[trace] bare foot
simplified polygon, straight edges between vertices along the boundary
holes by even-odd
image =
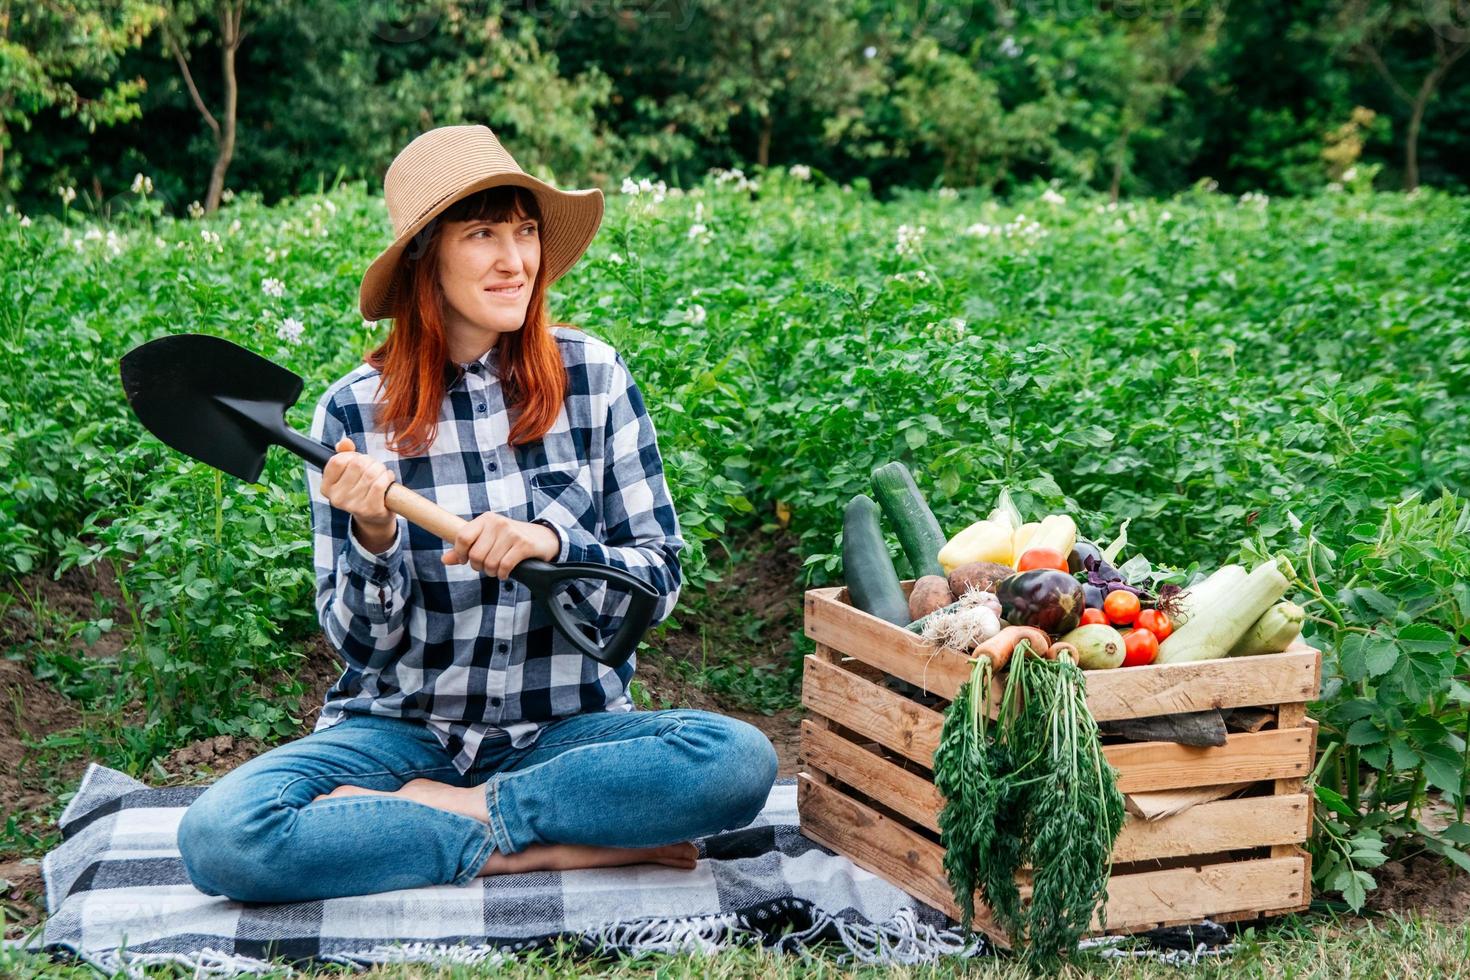
[[[533,845],[513,854],[505,854],[493,851],[478,874],[487,875],[544,870],[567,870],[652,863],[691,871],[696,866],[697,849],[691,841],[647,848],[630,848],[567,844]]]
[[[330,792],[316,796],[313,802],[331,798],[361,795],[377,795],[401,798],[439,809],[469,817],[488,825],[489,819],[484,786],[468,787],[458,787],[425,778],[412,779],[397,790],[389,791],[376,790],[350,785],[342,785]]]

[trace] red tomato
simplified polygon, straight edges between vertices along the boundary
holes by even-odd
[[[1104,610],[1110,623],[1114,625],[1129,625],[1133,624],[1140,611],[1141,606],[1139,597],[1125,590],[1119,589],[1108,593],[1104,600]]]
[[[1094,608],[1085,608],[1081,615],[1081,625],[1098,624],[1106,625],[1107,621],[1106,616],[1103,610]]]
[[[1150,630],[1140,628],[1130,630],[1124,633],[1125,651],[1125,658],[1121,666],[1128,667],[1152,664],[1157,656],[1159,645],[1158,640]]]
[[[1150,609],[1140,611],[1136,619],[1136,625],[1140,628],[1150,631],[1161,642],[1170,636],[1173,629],[1172,624],[1166,614],[1157,610]]]
[[[1066,557],[1054,549],[1042,548],[1027,549],[1021,556],[1017,566],[1018,573],[1037,569],[1051,569],[1067,572],[1068,568]]]

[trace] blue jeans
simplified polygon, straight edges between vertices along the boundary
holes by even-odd
[[[433,733],[416,721],[352,714],[334,726],[270,750],[220,778],[190,805],[179,826],[178,842],[186,870],[199,891],[241,901],[292,902],[473,881],[493,850],[513,854],[533,844],[561,843],[630,847],[663,846],[747,825],[763,807],[776,776],[778,759],[766,735],[748,723],[699,709],[584,713],[551,723],[530,747],[518,750],[503,740],[486,744],[471,771],[461,775]],[[404,799],[367,795],[312,801],[342,784],[392,791],[415,777],[485,789],[490,824]]]

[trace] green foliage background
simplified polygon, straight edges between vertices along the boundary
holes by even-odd
[[[610,340],[628,358],[652,411],[689,549],[684,566],[691,602],[713,578],[705,545],[739,528],[773,530],[789,516],[813,586],[839,578],[841,509],[881,462],[905,460],[948,534],[983,516],[1004,484],[1027,514],[1066,510],[1090,536],[1108,541],[1128,518],[1130,551],[1184,572],[1274,551],[1291,556],[1315,641],[1327,651],[1318,779],[1318,879],[1358,901],[1383,857],[1427,847],[1467,867],[1464,798],[1470,691],[1463,682],[1470,607],[1470,422],[1464,409],[1470,353],[1466,199],[1426,189],[1411,197],[1357,188],[1290,201],[1197,188],[1161,202],[1109,204],[1099,196],[1050,192],[1003,205],[978,192],[902,193],[886,203],[822,177],[770,169],[749,182],[707,179],[688,193],[614,195],[600,238],[553,294],[553,315]],[[206,220],[170,219],[143,193],[125,221],[102,226],[69,209],[60,220],[0,221],[0,407],[0,462],[11,476],[0,495],[0,565],[14,592],[22,573],[109,561],[124,588],[124,602],[84,628],[87,639],[126,624],[133,640],[117,658],[83,658],[55,649],[22,650],[39,676],[98,709],[146,704],[149,724],[115,734],[137,768],[176,745],[213,733],[283,738],[297,730],[282,683],[315,629],[305,491],[296,457],[272,452],[261,485],[246,486],[173,452],[139,430],[118,386],[117,359],[135,344],[178,330],[214,333],[252,348],[307,378],[306,394],[287,419],[304,432],[316,393],[357,363],[381,330],[355,313],[356,280],[388,227],[381,202],[358,184],[272,206],[246,194]],[[794,701],[803,639],[779,683]],[[306,325],[299,344],[277,333],[287,316]]]
[[[375,186],[395,152],[425,128],[464,121],[491,124],[526,168],[560,181],[616,185],[625,175],[650,174],[687,186],[712,167],[802,163],[844,182],[862,178],[882,197],[894,188],[981,185],[1006,193],[1040,178],[1132,194],[1169,195],[1211,176],[1228,192],[1306,193],[1328,182],[1323,139],[1361,104],[1379,114],[1361,149],[1363,163],[1381,166],[1380,187],[1403,187],[1404,141],[1413,112],[1404,98],[1470,38],[1453,0],[1190,0],[1045,3],[842,0],[810,4],[763,0],[734,4],[697,0],[229,0],[242,8],[245,38],[238,52],[239,134],[227,184],[274,200],[359,178]],[[56,0],[0,21],[0,190],[27,212],[56,208],[55,188],[75,185],[91,209],[123,208],[134,173],[148,173],[172,213],[204,197],[216,146],[162,37],[181,37],[203,100],[221,117],[220,29],[213,5],[179,0]],[[1423,183],[1462,188],[1470,178],[1464,121],[1470,102],[1470,60],[1447,65],[1425,109],[1419,147]]]

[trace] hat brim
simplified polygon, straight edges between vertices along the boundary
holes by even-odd
[[[391,317],[395,298],[396,271],[403,253],[414,237],[451,205],[469,195],[494,186],[511,185],[524,187],[535,194],[542,213],[541,242],[541,279],[547,287],[575,264],[585,252],[599,229],[604,213],[604,198],[601,189],[561,190],[524,173],[503,173],[490,176],[460,188],[430,209],[400,233],[395,240],[371,262],[360,283],[359,304],[363,318],[374,321]]]

